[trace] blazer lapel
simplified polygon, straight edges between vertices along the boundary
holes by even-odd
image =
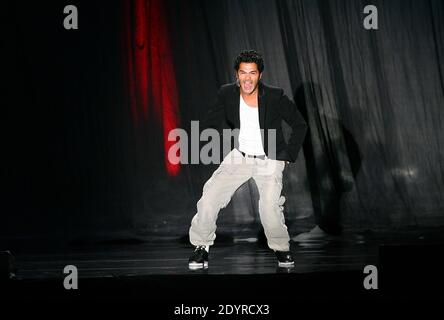
[[[258,104],[259,110],[259,119],[260,127],[261,129],[265,129],[265,124],[266,104],[266,99],[265,90],[261,82],[259,84]]]
[[[235,128],[240,128],[240,89],[236,84],[233,89],[233,93],[230,97],[229,105],[232,112],[234,125]]]

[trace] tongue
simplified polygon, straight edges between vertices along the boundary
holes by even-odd
[[[247,90],[251,90],[252,89],[252,85],[248,83],[245,83],[245,89]]]

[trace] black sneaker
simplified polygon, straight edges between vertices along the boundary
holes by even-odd
[[[194,269],[204,268],[208,268],[208,253],[205,249],[205,246],[196,246],[193,254],[189,259],[189,268]]]
[[[278,263],[279,267],[293,267],[294,265],[294,261],[293,259],[290,251],[275,251],[276,256],[278,260]]]

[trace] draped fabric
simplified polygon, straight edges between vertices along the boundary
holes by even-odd
[[[306,108],[313,112],[309,118],[316,173],[329,185],[317,179],[321,206],[335,201],[330,199],[332,194],[337,194],[341,201],[340,208],[333,209],[334,220],[340,220],[355,226],[378,226],[425,225],[435,218],[441,221],[443,201],[442,146],[443,96],[441,72],[442,67],[437,30],[442,30],[442,21],[432,16],[443,12],[442,2],[412,1],[408,2],[388,1],[375,3],[379,10],[379,31],[370,32],[362,28],[362,12],[365,2],[355,1],[328,1],[280,3],[282,13],[287,12],[282,22],[283,27],[289,31],[288,46],[295,49],[287,55],[295,58],[300,78],[293,77],[292,82],[293,87],[303,84],[304,95],[307,99]],[[320,209],[323,215],[330,207]]]
[[[164,145],[164,151],[166,155],[173,142],[163,137],[168,137],[169,132],[179,126],[178,120],[178,103],[176,83],[171,47],[165,16],[165,9],[162,1],[152,0],[154,1],[136,0],[137,1],[124,3],[125,32],[124,39],[125,44],[123,52],[127,74],[127,94],[131,110],[134,127],[138,128],[148,124],[159,126],[158,132],[160,140]],[[164,157],[166,171],[171,175],[176,175],[180,168],[176,162],[168,161],[168,157]],[[149,114],[154,117],[154,121],[148,121]]]

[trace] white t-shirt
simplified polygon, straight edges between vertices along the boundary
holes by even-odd
[[[251,107],[246,104],[241,94],[240,97],[240,121],[239,144],[239,150],[247,154],[252,155],[265,155],[262,142],[261,135],[259,120],[259,112],[258,108]]]

